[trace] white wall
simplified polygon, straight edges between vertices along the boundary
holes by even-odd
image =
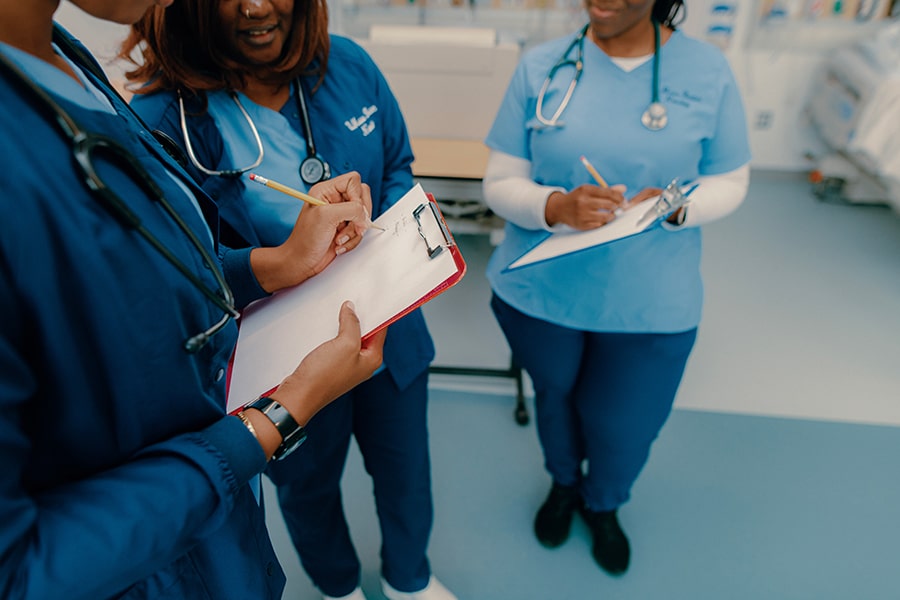
[[[807,122],[804,111],[813,78],[831,50],[873,33],[876,24],[841,21],[764,24],[759,21],[760,2],[756,0],[690,0],[682,29],[689,34],[719,44],[729,59],[744,96],[749,124],[754,167],[788,171],[808,171],[812,165],[805,155],[820,153],[824,148],[815,132]],[[359,12],[355,2],[331,1],[333,31],[364,36],[370,22],[418,20],[424,14],[429,24],[493,26],[508,39],[512,28],[520,28],[519,43],[526,46],[545,38],[563,34],[584,19],[584,13],[574,10],[516,12],[482,10],[476,19],[465,11],[443,8],[423,12],[414,7],[401,10],[396,7]],[[95,54],[114,80],[122,80],[123,66],[113,62],[117,46],[127,33],[127,27],[102,22],[86,15],[64,0],[56,18],[84,42]],[[722,33],[730,27],[730,35]]]
[[[88,47],[106,71],[111,80],[117,82],[124,80],[124,66],[115,60],[119,43],[127,36],[128,30],[127,26],[115,24],[97,19],[85,13],[69,2],[64,0],[54,18],[72,34]]]
[[[809,358],[808,339],[794,334],[784,339],[803,361],[773,359],[772,352],[749,352],[744,364],[769,360],[767,373],[780,373],[782,378],[749,379],[747,384],[736,390],[732,389],[732,379],[743,375],[740,371],[712,368],[704,372],[690,369],[677,405],[683,408],[898,425],[900,416],[892,390],[896,388],[896,368],[871,366],[895,359],[895,347],[889,343],[868,362],[855,357],[861,371],[870,367],[877,376],[847,375],[845,389],[836,394],[818,375],[824,367]],[[809,92],[809,79],[825,56],[825,49],[815,39],[799,40],[795,46],[785,45],[785,37],[753,39],[738,21],[726,51],[743,92],[748,109],[755,166],[800,172],[808,168],[802,155],[816,140],[803,121],[802,110]],[[759,334],[758,328],[746,320],[747,311],[710,312],[704,323],[703,336],[722,337],[711,344],[698,344],[695,361],[724,361],[721,349]],[[126,34],[127,28],[98,22],[64,2],[57,18],[105,62],[114,55],[117,43]],[[730,244],[737,243],[752,255],[758,254],[758,235],[769,226],[747,227],[730,218],[721,227],[734,227],[728,235]],[[832,339],[831,332],[840,325],[846,338],[864,338],[867,324],[843,318],[814,329],[825,341]],[[751,309],[760,292],[752,286],[743,294],[734,293],[735,283],[726,274],[709,279],[724,282],[719,292],[736,296],[718,306],[729,307],[738,302],[749,302]],[[883,264],[884,252],[877,251],[844,268],[845,273],[866,272]],[[700,37],[712,20],[703,21],[698,15],[700,0],[691,0],[693,20],[684,29]],[[802,315],[806,307],[819,305],[816,287],[806,283],[801,290],[810,299],[796,310]],[[833,247],[832,241],[813,239],[795,245],[817,252]],[[761,210],[760,223],[766,223],[769,214],[761,202],[748,202],[743,214]],[[881,300],[886,297],[878,286],[887,280],[874,278],[873,288],[861,296]],[[794,186],[798,210],[802,211],[809,192],[803,186]],[[838,352],[826,372],[838,372],[846,362]],[[719,386],[724,391],[718,396],[691,392],[697,389]],[[773,188],[760,196],[770,202],[782,189]],[[804,382],[808,389],[795,389],[782,383],[786,381]],[[817,218],[842,219],[830,211],[818,211]],[[849,308],[845,313],[859,320],[866,313]],[[483,278],[483,270],[472,269],[468,278]],[[716,291],[710,282],[708,300],[714,305]],[[863,223],[858,234],[864,237],[872,224]],[[837,231],[840,225],[833,223],[820,231]],[[807,235],[819,230],[820,223],[809,226]],[[859,339],[859,347],[868,347],[870,340]],[[810,276],[817,275],[817,265],[811,266]],[[717,349],[704,355],[704,347]],[[738,241],[741,235],[749,237],[742,243]],[[803,215],[795,221],[807,221]]]

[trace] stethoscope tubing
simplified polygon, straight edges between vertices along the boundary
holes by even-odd
[[[589,24],[587,24],[570,44],[557,62],[551,69],[544,81],[537,97],[536,110],[536,118],[542,124],[549,127],[554,127],[560,125],[559,118],[567,106],[572,96],[583,71],[583,58],[584,40]],[[543,99],[558,69],[571,64],[575,68],[575,73],[559,106],[553,115],[549,120],[543,116]],[[574,61],[567,59],[573,48],[577,48],[578,52]]]
[[[85,183],[98,202],[124,227],[135,231],[201,293],[225,314],[222,318],[206,330],[189,338],[184,344],[185,349],[192,353],[198,350],[232,318],[238,319],[240,314],[235,307],[233,294],[217,264],[198,237],[169,202],[150,175],[137,161],[130,152],[113,139],[83,130],[71,115],[25,73],[0,52],[0,64],[30,93],[37,99],[39,104],[57,124],[63,135],[71,142],[74,158],[85,178]],[[93,148],[106,148],[116,157],[131,166],[138,178],[136,182],[144,191],[150,200],[159,203],[181,232],[185,235],[215,279],[218,290],[213,291],[144,225],[135,212],[116,194],[107,186],[97,174],[90,159]]]
[[[584,41],[591,23],[587,23],[572,41],[548,73],[537,95],[535,111],[536,120],[545,127],[560,127],[564,124],[559,119],[571,100],[578,82],[583,72],[584,62]],[[659,100],[660,36],[660,24],[652,18],[654,29],[654,46],[652,74],[651,103],[642,115],[641,120],[645,127],[653,131],[661,129],[667,124],[667,115],[665,107]],[[560,69],[570,65],[574,67],[575,73],[560,104],[550,119],[543,115],[543,102],[553,78]],[[575,59],[569,59],[569,55],[573,49],[578,50]]]
[[[199,170],[208,176],[219,176],[229,178],[235,178],[259,166],[264,158],[264,146],[254,122],[235,92],[231,91],[229,95],[237,106],[248,124],[253,137],[258,149],[258,155],[255,161],[250,165],[241,169],[219,170],[209,169],[202,164],[195,154],[190,139],[189,130],[186,119],[186,112],[182,92],[178,89],[177,94],[179,109],[179,120],[186,151],[191,163]]]
[[[316,148],[313,136],[304,92],[302,88],[299,78],[295,83],[295,94],[297,103],[300,108],[300,114],[306,140],[307,152],[308,157],[316,156]]]
[[[299,171],[301,178],[308,186],[330,178],[330,167],[317,153],[304,92],[300,79],[295,81],[295,90],[296,100],[299,107],[307,148],[307,156],[301,163]]]
[[[204,166],[199,160],[194,151],[191,142],[182,92],[178,89],[177,93],[179,108],[179,122],[188,158],[195,167],[206,175],[230,178],[236,178],[256,168],[262,163],[265,153],[264,145],[258,130],[251,116],[244,106],[236,92],[228,91],[229,95],[237,106],[248,125],[255,143],[258,149],[258,155],[256,159],[251,165],[237,169],[217,170]],[[326,162],[317,156],[305,95],[299,79],[294,82],[295,88],[295,98],[300,110],[301,121],[307,149],[307,157],[301,162],[300,176],[306,184],[312,185],[330,177],[330,170]],[[311,161],[316,163],[315,172],[322,174],[318,179],[309,180],[305,175],[303,166]]]

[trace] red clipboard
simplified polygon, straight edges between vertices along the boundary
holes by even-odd
[[[369,230],[359,247],[339,257],[321,273],[294,288],[282,291],[247,306],[239,320],[239,339],[229,363],[227,378],[228,399],[227,411],[232,414],[258,397],[274,390],[315,347],[336,335],[340,305],[347,299],[354,301],[366,339],[449,289],[462,279],[466,271],[466,263],[433,196],[417,185],[374,222],[387,231]]]

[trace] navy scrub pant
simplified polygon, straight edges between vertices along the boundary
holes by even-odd
[[[366,469],[373,481],[375,501],[382,537],[382,575],[396,590],[418,591],[427,585],[431,573],[426,551],[433,520],[427,426],[426,421],[428,372],[424,372],[404,390],[398,390],[387,371],[383,371],[324,408],[307,424],[308,437],[304,444],[284,460],[270,463],[268,474],[278,489],[278,499],[287,528],[305,570],[315,585],[326,595],[339,597],[349,594],[359,585],[361,566],[351,539],[343,508],[340,483],[352,435],[356,437]]]
[[[491,306],[511,348],[514,359],[531,377],[535,390],[536,424],[547,470],[557,484],[578,487],[587,507],[593,511],[615,510],[629,499],[631,487],[648,459],[650,448],[671,411],[675,396],[696,337],[696,329],[674,334],[612,333],[587,332],[563,327],[523,314],[493,295]]]

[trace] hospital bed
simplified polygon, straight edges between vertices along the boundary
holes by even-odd
[[[806,112],[826,147],[826,152],[817,157],[816,177],[812,179],[819,197],[838,197],[852,203],[885,203],[900,214],[900,22],[886,27],[872,38],[837,50],[826,60],[820,72],[813,80]]]

